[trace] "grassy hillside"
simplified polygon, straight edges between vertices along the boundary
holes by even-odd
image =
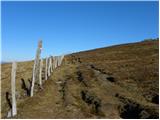
[[[33,61],[28,62],[24,62],[18,63],[16,80],[17,90],[17,101],[18,113],[15,118],[158,118],[159,94],[159,68],[158,64],[159,60],[159,49],[158,40],[148,40],[141,42],[114,46],[103,48],[66,55],[61,66],[55,69],[53,73],[47,81],[44,81],[43,88],[44,89],[40,89],[36,84],[35,96],[31,98],[32,97],[27,96],[27,92],[24,88],[24,81],[28,88],[31,79],[32,71]],[[10,92],[10,80],[11,64],[2,64],[2,78],[1,82],[2,86],[2,117],[6,119],[7,112],[9,109],[9,105],[6,99],[6,95]]]

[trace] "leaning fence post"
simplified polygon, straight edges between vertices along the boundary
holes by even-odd
[[[41,59],[40,64],[39,77],[39,84],[42,89],[42,75],[43,63],[43,59]]]
[[[11,80],[11,86],[12,100],[12,113],[11,111],[13,117],[14,116],[17,114],[16,103],[16,69],[17,65],[16,67],[16,62],[14,62],[12,63],[12,67]]]
[[[31,90],[30,93],[31,91],[30,95],[32,97],[33,96],[34,88],[35,81],[39,70],[39,63],[40,55],[42,47],[42,41],[39,41],[38,44],[37,52],[36,53],[36,57],[34,61],[33,71],[32,78]]]
[[[46,56],[46,60],[45,73],[45,80],[47,80],[47,79],[48,75],[47,77],[48,69],[48,58]]]

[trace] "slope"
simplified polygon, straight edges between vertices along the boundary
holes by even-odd
[[[62,66],[55,69],[53,73],[48,80],[44,82],[43,89],[36,88],[35,94],[32,98],[27,96],[24,91],[21,87],[21,79],[23,78],[25,82],[29,79],[31,75],[32,67],[33,62],[18,63],[20,69],[17,74],[17,91],[19,91],[18,106],[18,115],[14,118],[158,118],[159,93],[158,92],[159,88],[158,83],[159,85],[158,77],[159,79],[158,62],[158,40],[151,41],[145,41],[137,43],[128,44],[115,46],[76,53],[65,56]],[[9,109],[5,97],[6,92],[10,89],[8,84],[9,80],[9,68],[10,64],[2,64],[2,117],[6,118],[6,113]]]

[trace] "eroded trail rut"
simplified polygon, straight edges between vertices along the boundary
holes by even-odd
[[[16,118],[66,118],[102,118],[106,117],[106,114],[110,119],[114,114],[114,117],[118,118],[118,114],[117,111],[114,111],[114,107],[117,107],[110,101],[106,99],[106,103],[104,103],[105,101],[103,97],[101,96],[105,96],[103,92],[99,94],[101,87],[99,90],[95,87],[99,84],[97,80],[98,78],[95,77],[95,80],[87,80],[90,78],[86,78],[86,74],[93,76],[92,75],[92,69],[88,69],[86,68],[87,71],[91,72],[91,74],[86,73],[85,75],[84,72],[86,71],[81,70],[82,65],[78,65],[68,64],[70,65],[65,65],[56,69],[50,77],[43,85],[43,89],[39,90],[38,91],[32,98],[30,97],[26,98],[26,100],[22,103],[18,105],[18,114]],[[107,112],[107,114],[104,112],[106,108],[102,107],[107,105],[107,109],[113,112]],[[95,93],[97,92],[98,94]]]
[[[43,89],[38,91],[32,98],[28,98],[22,103],[18,107],[18,114],[15,118],[83,118],[128,118],[133,116],[127,116],[129,113],[126,115],[125,111],[129,111],[125,106],[127,105],[130,108],[136,109],[131,103],[141,102],[143,101],[135,101],[130,98],[128,103],[123,103],[120,98],[123,96],[131,97],[129,92],[116,84],[116,80],[112,74],[106,73],[102,70],[92,65],[80,62],[80,57],[77,62],[71,64],[69,63],[63,65],[57,68],[50,77],[43,85]],[[146,117],[142,114],[147,114],[147,118],[157,118],[157,114],[152,113],[143,106],[139,104],[140,108],[140,113],[135,117],[139,118]],[[137,95],[133,93],[132,96],[136,97]],[[151,105],[153,109],[155,109],[154,105]],[[123,99],[129,99],[127,98],[123,97]],[[144,98],[140,98],[144,101]],[[132,106],[130,107],[130,103]],[[132,112],[134,110],[130,110]]]

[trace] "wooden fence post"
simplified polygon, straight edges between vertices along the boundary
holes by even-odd
[[[58,66],[62,65],[61,64],[61,56],[58,56]]]
[[[51,63],[51,74],[53,71],[53,61],[52,56],[50,57]]]
[[[52,55],[52,68],[54,71],[54,57]]]
[[[62,56],[60,56],[60,66],[62,62]]]
[[[58,64],[58,59],[56,55],[55,60],[55,68],[57,68]]]
[[[42,87],[42,75],[43,63],[43,59],[41,59],[40,64],[39,77],[39,83],[41,89]]]
[[[16,69],[17,65],[16,67],[16,62],[14,62],[12,63],[12,67],[11,80],[11,86],[12,100],[12,110],[11,115],[14,116],[17,114],[16,103]]]
[[[53,62],[53,69],[55,69],[55,56],[52,58]]]
[[[64,57],[64,56],[65,55],[61,55],[60,59],[60,63],[61,65]]]
[[[47,80],[48,76],[48,58],[46,56],[46,60],[45,73],[45,80]]]
[[[56,67],[56,56],[54,56],[54,70]]]
[[[38,76],[39,66],[39,60],[40,62],[39,58],[40,60],[40,55],[42,47],[42,41],[39,41],[38,44],[37,52],[36,53],[36,57],[34,61],[33,71],[32,78],[32,82],[31,89],[30,93],[31,91],[30,96],[32,97],[33,96],[34,88],[35,81]]]
[[[51,73],[50,72],[51,69],[50,68],[51,64],[50,57],[48,59],[48,75],[49,77]]]

